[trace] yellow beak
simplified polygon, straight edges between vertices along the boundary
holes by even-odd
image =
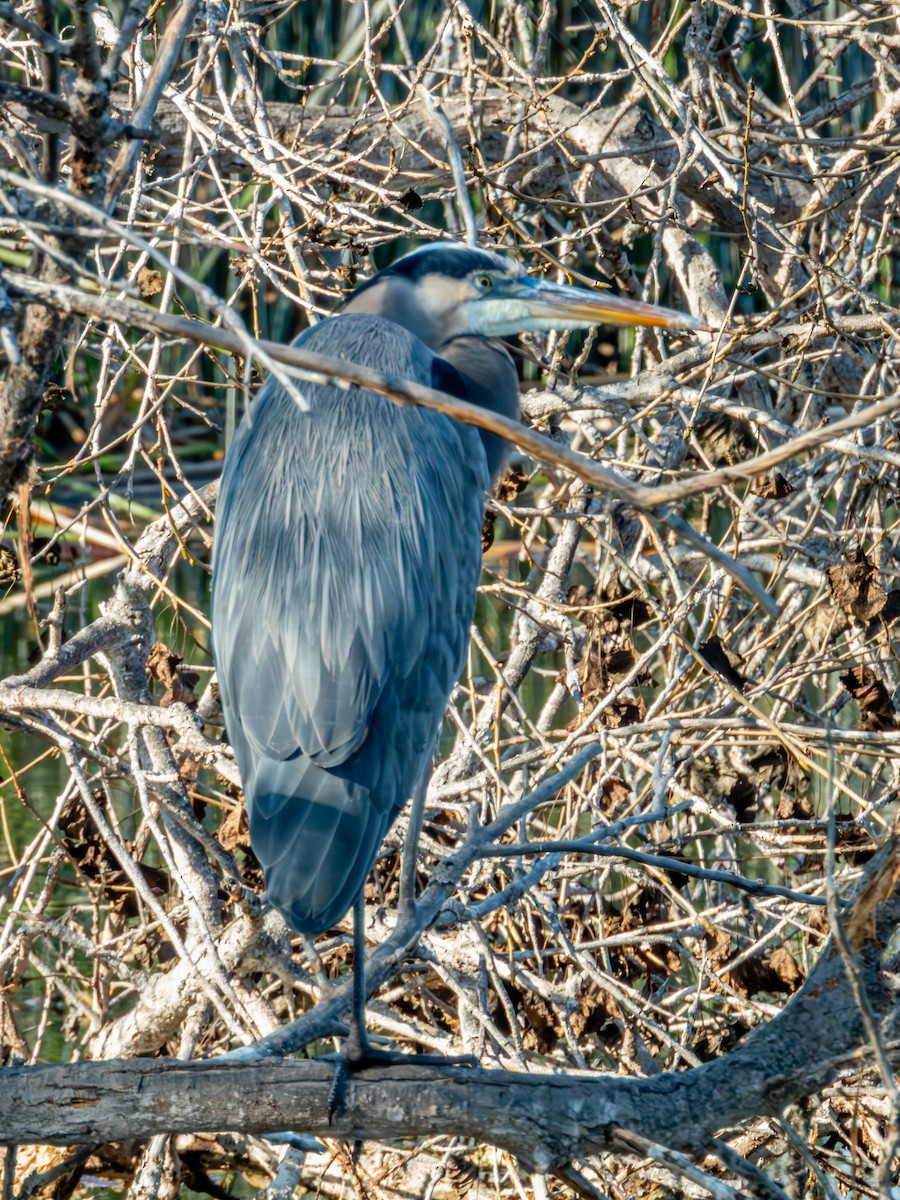
[[[673,329],[694,329],[705,328],[705,322],[689,314],[600,291],[596,292],[583,288],[524,278],[516,281],[504,289],[510,298],[523,302],[529,318],[534,321],[534,328],[582,328],[598,325],[645,326]]]

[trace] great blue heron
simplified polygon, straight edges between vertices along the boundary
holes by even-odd
[[[332,927],[353,905],[356,980],[362,979],[362,889],[385,833],[427,774],[448,696],[463,667],[479,576],[484,495],[505,462],[502,440],[424,408],[397,405],[371,390],[304,384],[305,411],[274,378],[263,387],[228,450],[219,495],[213,583],[213,643],[222,706],[239,767],[249,814],[251,846],[264,868],[268,898],[295,930],[313,935]],[[518,414],[517,375],[510,355],[497,338],[527,330],[566,330],[606,324],[696,328],[699,321],[671,310],[527,277],[514,259],[442,242],[413,252],[357,288],[340,314],[303,332],[295,345],[448,392],[511,418]],[[353,1055],[366,1053],[361,982],[355,996]]]

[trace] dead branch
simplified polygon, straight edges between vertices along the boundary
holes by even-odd
[[[178,1063],[138,1059],[4,1070],[0,1107],[1,1145],[44,1141],[70,1145],[233,1127],[260,1134],[289,1128],[320,1136],[380,1140],[441,1135],[482,1139],[509,1150],[530,1169],[541,1173],[614,1146],[616,1126],[687,1153],[701,1153],[719,1131],[761,1115],[776,1116],[833,1077],[839,1062],[867,1050],[865,1027],[837,948],[828,947],[800,991],[780,1014],[728,1055],[684,1073],[669,1073],[646,1079],[587,1078],[575,1075],[526,1075],[469,1068],[390,1067],[368,1069],[352,1077],[343,1111],[330,1118],[327,1103],[334,1070],[327,1064],[269,1060],[262,1064]],[[883,959],[881,939],[895,929],[900,913],[896,894],[897,846],[883,852],[879,866],[844,922],[859,957],[861,981],[873,1013],[896,1038],[897,996],[892,977],[897,953]],[[876,913],[871,900],[887,890],[892,897]]]

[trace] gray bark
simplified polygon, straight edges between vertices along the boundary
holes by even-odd
[[[365,1070],[351,1077],[343,1110],[330,1119],[328,1106],[334,1066],[326,1062],[282,1060],[247,1063],[136,1059],[8,1069],[0,1073],[0,1144],[95,1144],[161,1134],[233,1129],[256,1134],[289,1129],[315,1135],[370,1140],[443,1136],[470,1137],[505,1148],[538,1173],[614,1146],[618,1128],[694,1155],[706,1149],[717,1132],[758,1115],[776,1115],[833,1078],[843,1059],[864,1051],[870,1038],[841,954],[832,939],[805,984],[780,1015],[751,1034],[730,1054],[685,1072],[670,1072],[643,1079],[577,1075],[533,1075],[470,1068],[405,1066]],[[900,915],[900,895],[876,906],[895,887],[897,847],[890,847],[842,922],[847,945],[855,953],[857,981],[882,1038],[896,1038],[898,944],[894,935]]]

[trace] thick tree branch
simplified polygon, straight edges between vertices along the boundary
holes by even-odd
[[[379,1140],[445,1135],[483,1140],[508,1149],[533,1170],[546,1171],[561,1163],[611,1147],[610,1129],[617,1126],[674,1149],[700,1153],[718,1131],[759,1115],[776,1115],[832,1078],[843,1058],[869,1053],[864,1024],[839,952],[830,941],[802,989],[777,1017],[755,1031],[734,1051],[702,1066],[643,1079],[523,1074],[467,1068],[400,1067],[367,1070],[351,1077],[344,1110],[330,1120],[327,1103],[334,1070],[326,1063],[267,1060],[262,1063],[194,1063],[136,1060],[8,1069],[0,1074],[0,1144],[47,1143],[74,1145],[150,1137],[155,1134],[236,1128],[261,1133],[291,1128],[308,1134]],[[843,921],[871,1011],[889,1037],[897,1036],[896,948],[883,954],[900,919],[897,842],[893,840],[875,860],[874,868]]]

